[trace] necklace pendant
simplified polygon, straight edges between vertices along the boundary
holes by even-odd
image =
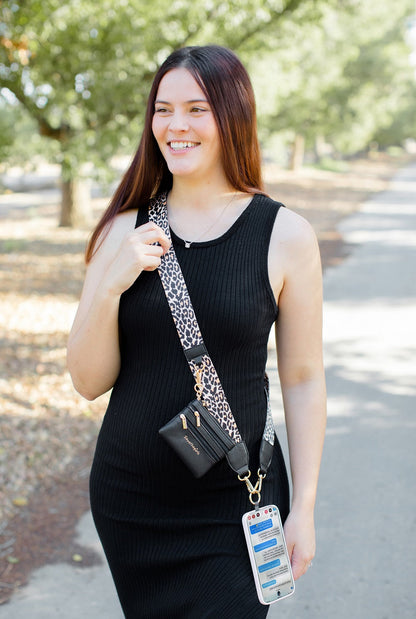
[[[184,241],[185,247],[185,248],[189,249],[191,247],[191,243],[193,242],[188,241]]]

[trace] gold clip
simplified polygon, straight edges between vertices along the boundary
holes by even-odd
[[[261,499],[261,492],[263,480],[266,476],[266,474],[262,474],[259,468],[257,474],[258,478],[254,487],[250,480],[251,473],[250,471],[244,476],[238,475],[238,480],[245,482],[249,495],[249,499],[253,506],[258,506]]]
[[[245,476],[238,475],[238,479],[243,482],[245,482],[246,485],[249,492],[250,494],[254,489],[254,488],[251,483],[250,479],[249,479],[251,475],[251,471],[249,469],[247,473]]]
[[[196,423],[197,427],[200,427],[201,425],[200,417],[200,413],[198,411],[194,411],[194,414],[196,418]]]
[[[185,431],[187,428],[187,422],[185,414],[182,413],[181,415],[180,413],[180,417],[182,421],[182,426]]]
[[[203,364],[197,368],[195,372],[195,378],[196,384],[194,385],[194,389],[196,393],[197,401],[201,401],[202,392],[203,392],[202,376],[203,370],[205,366]]]

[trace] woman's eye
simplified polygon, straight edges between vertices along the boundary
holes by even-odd
[[[164,113],[168,112],[168,109],[163,107],[158,107],[156,108],[155,109],[155,113]]]
[[[193,107],[191,110],[191,112],[199,113],[202,112],[207,111],[203,108],[197,107]]]

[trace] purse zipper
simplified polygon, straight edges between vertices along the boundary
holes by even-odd
[[[192,408],[195,414],[197,413],[202,425],[208,428],[221,435],[216,434],[215,439],[220,446],[228,452],[235,444],[229,435],[222,427],[216,419],[206,410],[205,414],[201,415],[193,406]]]
[[[219,455],[215,450],[209,443],[205,437],[201,432],[196,430],[193,426],[193,423],[189,422],[188,418],[188,427],[187,429],[192,436],[195,440],[201,443],[204,449],[215,462],[217,462],[219,458],[224,455],[222,451]]]
[[[194,413],[194,418],[188,419],[191,424],[196,426],[196,430],[202,437],[204,431],[208,434],[210,438],[218,447],[222,456],[223,456],[234,446],[234,442],[232,440],[224,431],[220,425],[216,420],[212,419],[212,424],[207,420],[204,415],[201,415],[194,405],[192,409]],[[224,436],[218,436],[218,434],[211,434],[209,431],[210,429],[216,432],[220,431]],[[211,414],[206,410],[206,416]]]

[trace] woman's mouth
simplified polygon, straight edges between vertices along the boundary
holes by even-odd
[[[168,142],[169,147],[175,152],[182,151],[193,148],[199,145],[200,144],[196,142],[186,141],[170,141],[172,142]]]

